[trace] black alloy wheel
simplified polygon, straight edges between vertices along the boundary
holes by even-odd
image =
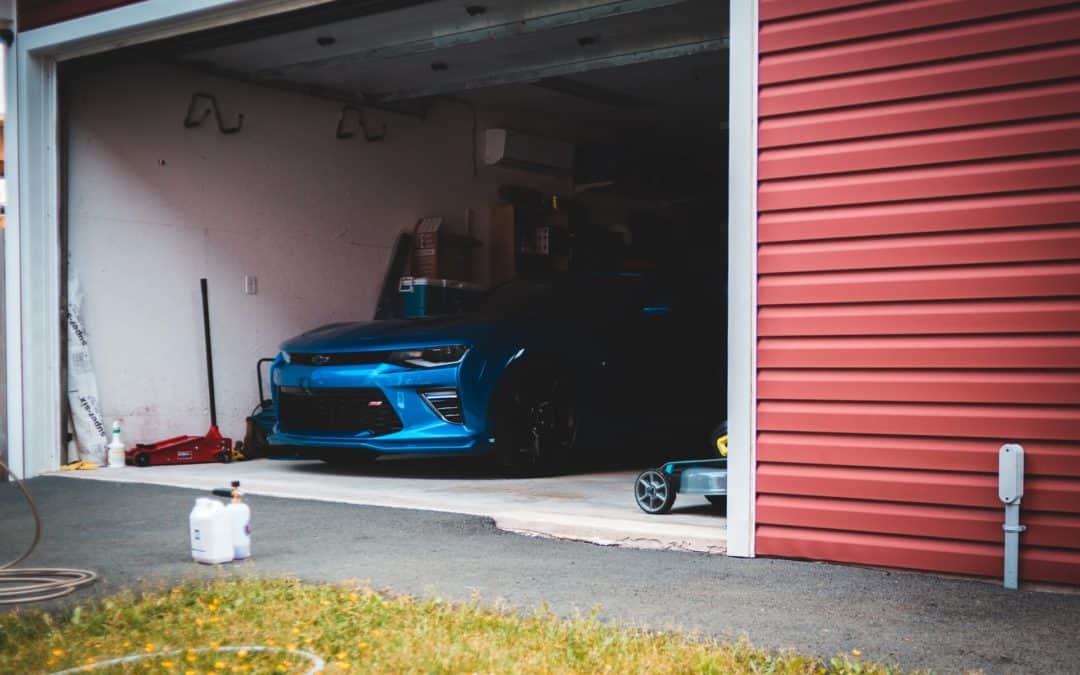
[[[501,468],[515,475],[546,475],[564,469],[569,461],[578,436],[579,420],[577,400],[572,380],[564,369],[550,366],[532,365],[513,373],[496,401],[494,425],[496,452]]]

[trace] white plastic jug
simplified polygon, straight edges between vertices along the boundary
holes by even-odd
[[[108,446],[107,459],[109,468],[124,467],[126,458],[125,452],[126,447],[121,438],[121,432],[120,421],[118,420],[113,422],[112,431],[112,439]]]
[[[231,561],[234,557],[234,552],[229,520],[225,508],[218,500],[207,497],[198,498],[189,518],[192,557],[197,562],[207,564],[217,564]]]

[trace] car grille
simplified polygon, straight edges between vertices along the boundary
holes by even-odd
[[[287,433],[336,434],[352,434],[370,432],[374,437],[402,430],[403,426],[393,407],[379,388],[319,389],[307,390],[295,387],[282,387],[279,391],[279,422],[281,430]]]
[[[428,403],[436,412],[441,417],[446,421],[457,424],[463,424],[463,417],[459,397],[457,391],[453,389],[438,389],[420,392],[421,394]]]
[[[370,351],[366,352],[324,353],[289,353],[289,362],[293,364],[315,366],[356,365],[369,365],[390,362],[392,351]]]

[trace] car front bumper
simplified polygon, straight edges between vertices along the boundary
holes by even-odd
[[[278,360],[271,370],[272,392],[280,416],[268,440],[271,446],[287,447],[300,448],[353,449],[381,454],[399,453],[466,454],[486,452],[491,447],[485,416],[481,411],[470,407],[467,398],[461,394],[460,364],[428,368],[411,368],[391,364],[314,366],[285,363]],[[399,430],[376,434],[368,430],[346,431],[335,429],[292,428],[280,405],[283,388],[293,392],[306,392],[316,396],[339,391],[377,390],[382,393],[384,404],[391,406],[400,424]],[[423,393],[433,391],[457,391],[462,423],[445,419]]]

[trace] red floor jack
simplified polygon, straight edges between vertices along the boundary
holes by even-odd
[[[202,302],[211,423],[209,430],[204,436],[178,436],[150,444],[139,444],[127,451],[125,463],[141,467],[154,465],[185,464],[219,462],[227,463],[233,461],[233,441],[222,436],[217,424],[208,300],[207,281],[204,277],[201,281]]]

